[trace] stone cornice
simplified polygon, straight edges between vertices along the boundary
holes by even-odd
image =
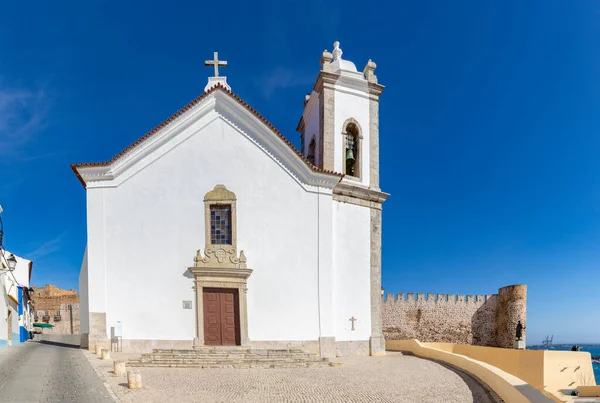
[[[381,209],[382,204],[390,195],[390,194],[377,190],[356,185],[340,182],[333,190],[333,200],[374,208]]]
[[[383,91],[385,87],[382,85],[377,83],[373,83],[371,81],[368,85],[369,89],[369,94],[374,96],[379,97]]]
[[[253,270],[248,268],[232,268],[210,267],[189,267],[188,270],[194,275],[197,280],[200,280],[204,278],[225,278],[230,280],[244,280],[248,279],[251,274]]]
[[[385,87],[381,84],[370,82],[363,78],[352,75],[351,76],[347,75],[323,71],[320,71],[319,75],[314,85],[313,90],[315,92],[319,92],[324,88],[328,88],[350,93],[354,95],[360,96],[371,99],[378,99],[380,95]]]

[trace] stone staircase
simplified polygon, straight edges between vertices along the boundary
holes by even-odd
[[[299,349],[254,349],[246,347],[222,347],[207,347],[190,350],[154,349],[152,353],[143,354],[138,360],[131,360],[127,363],[127,367],[163,367],[186,368],[299,368],[337,366],[326,358],[322,358]]]

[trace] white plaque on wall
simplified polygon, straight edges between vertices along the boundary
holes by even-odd
[[[184,300],[183,303],[183,309],[192,309],[192,301]]]

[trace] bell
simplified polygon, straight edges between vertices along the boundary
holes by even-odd
[[[347,149],[346,159],[346,163],[352,165],[355,163],[355,159],[354,154],[352,149]]]

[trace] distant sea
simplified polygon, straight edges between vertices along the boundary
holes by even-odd
[[[581,345],[580,351],[590,352],[593,357],[600,357],[600,345],[589,346]],[[593,368],[595,376],[596,384],[600,386],[600,364],[597,363],[593,363]],[[563,350],[570,351],[570,348],[557,347],[552,350]]]

